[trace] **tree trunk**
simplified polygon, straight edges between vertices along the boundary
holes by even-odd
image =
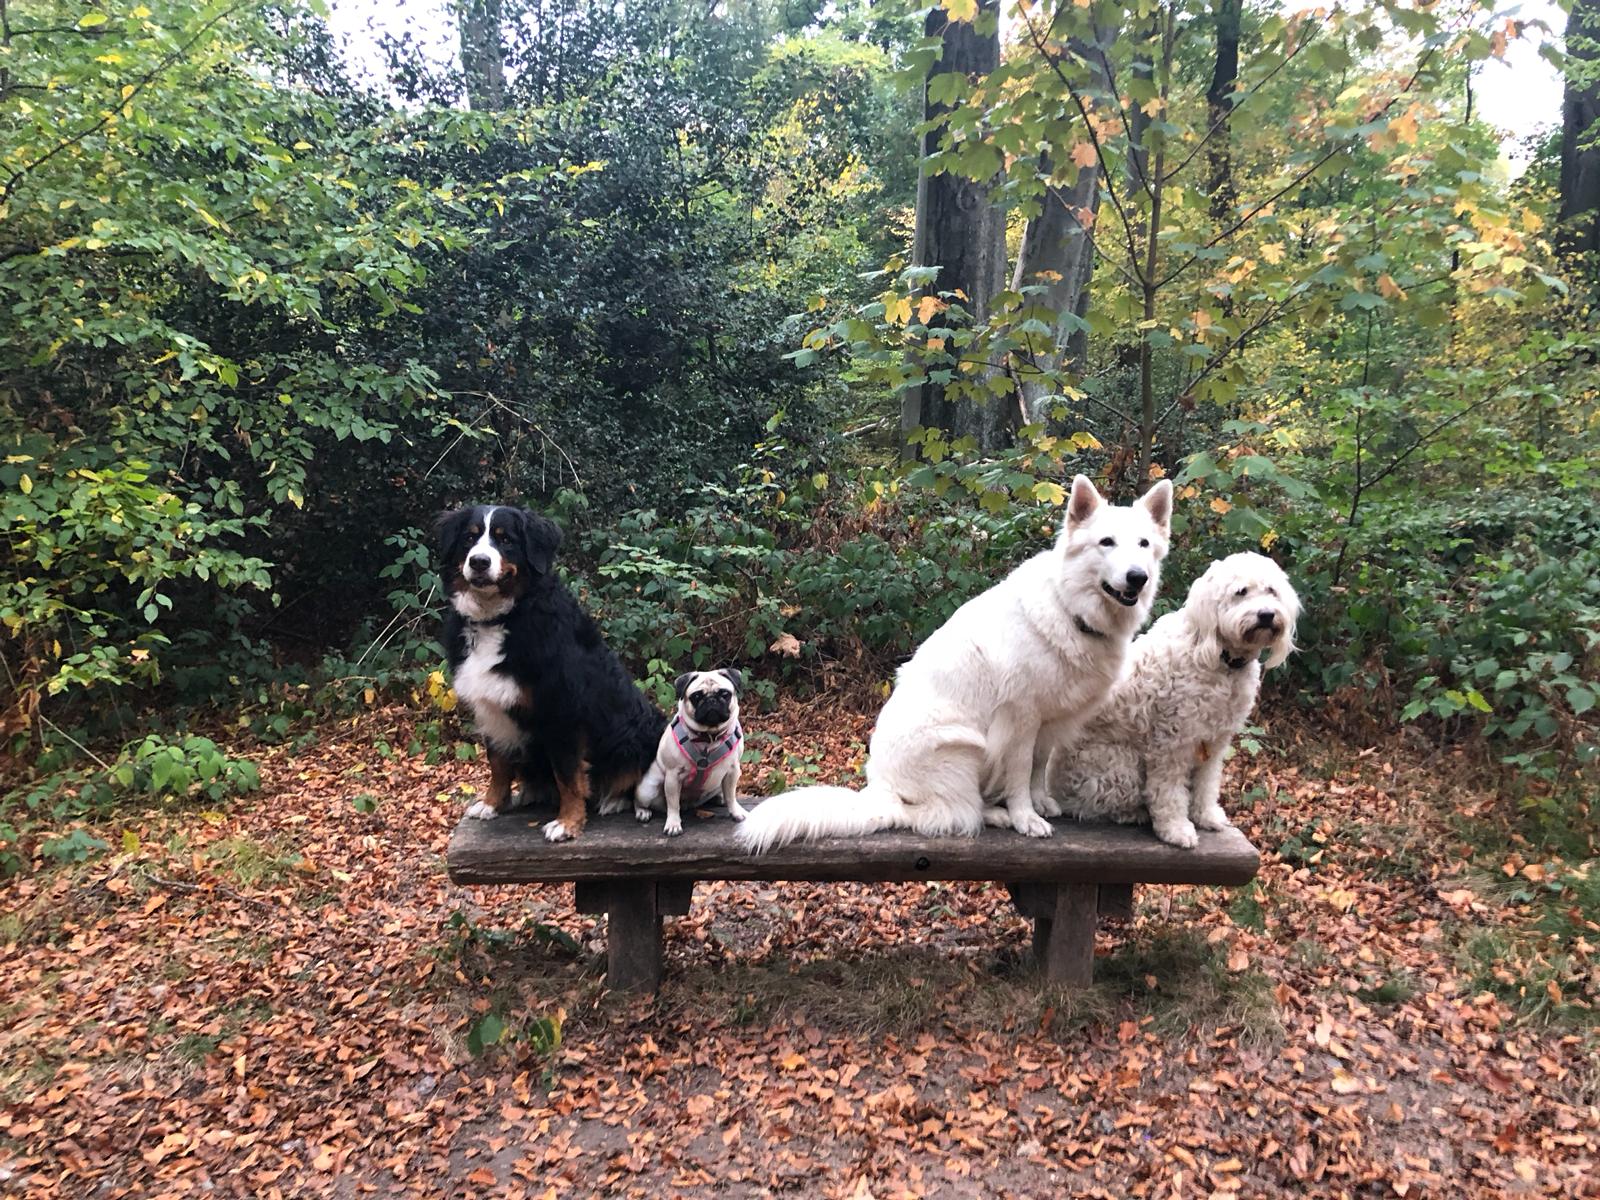
[[[990,199],[990,181],[975,182],[949,173],[931,174],[924,163],[918,182],[913,264],[940,270],[927,292],[962,292],[967,299],[954,301],[967,311],[971,326],[988,322],[993,297],[1004,287],[1006,267],[1004,211]],[[950,397],[943,386],[932,382],[905,389],[901,395],[901,428],[903,438],[919,427],[943,429],[953,438],[972,436],[981,450],[995,450],[1009,443],[1019,423],[1017,405],[990,397],[983,400]],[[942,59],[930,68],[930,75],[953,71],[979,77],[994,71],[999,65],[998,0],[979,0],[979,20],[993,27],[980,34],[973,23],[951,22],[942,8],[932,8],[925,21],[926,35],[943,39]],[[924,133],[921,150],[924,160],[938,149],[939,130]],[[924,115],[930,121],[948,111],[948,106],[930,103],[924,86]],[[917,447],[903,441],[903,457],[915,458]],[[983,376],[964,375],[972,382]]]
[[[1048,187],[1040,213],[1029,220],[1025,228],[1011,285],[1016,292],[1031,284],[1047,289],[1029,304],[1047,309],[1055,331],[1052,350],[1034,363],[1039,371],[1079,370],[1087,345],[1081,323],[1087,312],[1095,258],[1094,225],[1100,205],[1100,171],[1097,163],[1079,167],[1076,181],[1068,187]],[[1117,35],[1115,28],[1094,28],[1095,46],[1074,38],[1069,45],[1074,56],[1089,66],[1092,75],[1088,91],[1104,96],[1110,91],[1104,64]],[[1029,370],[1018,381],[1029,421],[1041,419],[1045,402],[1059,391],[1058,385]],[[1041,161],[1041,174],[1048,174],[1052,167],[1046,155]]]
[[[505,96],[504,48],[501,38],[502,0],[461,0],[457,9],[461,58],[469,106],[474,111],[497,111],[504,107]]]
[[[1207,193],[1210,199],[1209,209],[1212,218],[1220,224],[1226,222],[1237,201],[1231,170],[1231,135],[1229,120],[1238,73],[1242,0],[1214,0],[1215,46],[1214,72],[1207,93],[1209,129]]]
[[[1564,256],[1600,250],[1600,147],[1595,144],[1600,137],[1600,79],[1594,78],[1600,56],[1600,0],[1575,0],[1566,27],[1566,44],[1569,57],[1564,96],[1559,189],[1560,193],[1558,245]]]

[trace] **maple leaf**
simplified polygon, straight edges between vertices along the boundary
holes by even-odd
[[[768,648],[769,652],[793,658],[799,658],[801,651],[802,643],[790,633],[782,633]]]
[[[1098,162],[1098,155],[1094,144],[1088,141],[1076,143],[1070,152],[1071,160],[1081,167],[1092,167]]]
[[[1261,247],[1261,256],[1268,264],[1275,265],[1282,262],[1285,256],[1285,248],[1282,243],[1267,243]]]

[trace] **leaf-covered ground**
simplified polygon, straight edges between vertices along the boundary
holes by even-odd
[[[1600,1113],[1592,1018],[1600,934],[1574,910],[1558,936],[1534,928],[1585,869],[1514,852],[1491,874],[1471,833],[1487,800],[1449,782],[1469,773],[1423,749],[1328,745],[1283,728],[1230,766],[1231,810],[1265,853],[1260,879],[1247,890],[1142,888],[1134,922],[1101,931],[1096,988],[1076,995],[1045,991],[1027,974],[1027,928],[995,885],[700,885],[691,917],[668,922],[668,981],[654,1002],[607,998],[599,984],[596,920],[573,912],[569,888],[461,889],[444,877],[446,839],[483,767],[439,752],[402,713],[325,726],[298,748],[266,755],[263,791],[220,812],[156,811],[100,831],[121,851],[77,868],[45,870],[9,884],[0,936],[0,1193],[46,1196],[966,1196],[1596,1196]],[[870,721],[834,707],[786,705],[755,724],[784,738],[789,761],[764,742],[765,765],[793,778],[852,770]]]

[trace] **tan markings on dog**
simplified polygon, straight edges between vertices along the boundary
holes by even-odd
[[[571,779],[567,779],[557,775],[556,783],[559,799],[558,819],[565,828],[569,837],[576,838],[586,825],[589,790],[589,764],[581,758]]]
[[[622,768],[611,774],[597,777],[593,785],[595,793],[602,799],[615,796],[635,789],[645,772],[634,768]]]
[[[491,748],[488,754],[491,776],[490,786],[483,802],[497,812],[503,811],[507,804],[518,773],[517,764],[508,756],[498,753]]]

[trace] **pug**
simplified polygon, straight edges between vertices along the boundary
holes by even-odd
[[[681,804],[694,808],[703,795],[719,790],[724,803],[735,822],[747,816],[736,796],[744,736],[738,718],[742,674],[735,668],[704,672],[688,672],[678,677],[674,686],[678,701],[675,716],[659,741],[656,757],[637,788],[634,814],[641,823],[650,821],[651,811],[665,807],[664,835],[673,837],[682,833]]]

